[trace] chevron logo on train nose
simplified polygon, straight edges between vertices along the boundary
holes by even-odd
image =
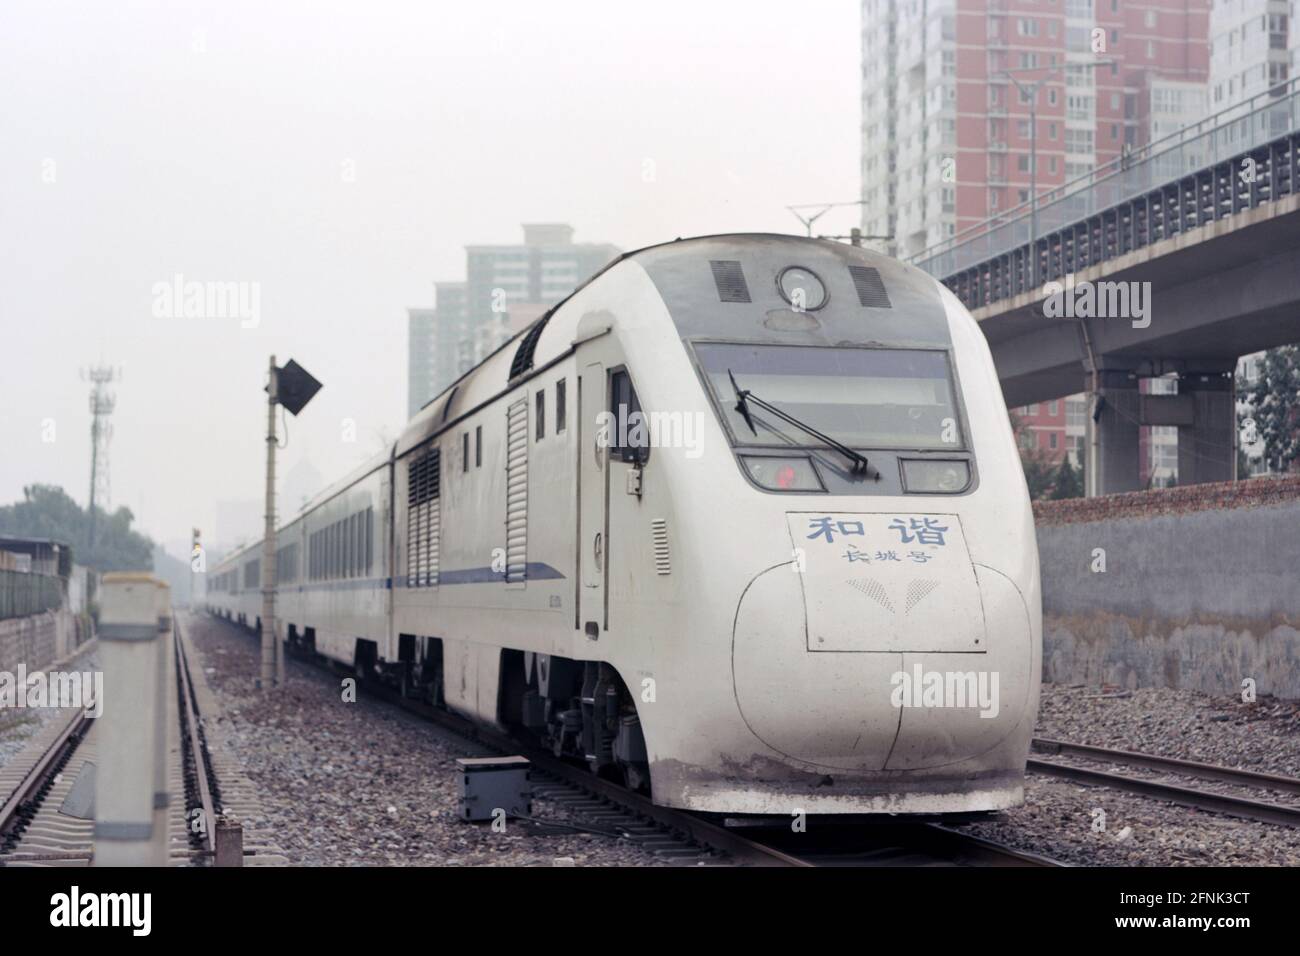
[[[898,614],[897,605],[891,596],[889,588],[878,579],[870,577],[849,579],[846,583],[869,598],[892,614]],[[903,614],[907,614],[928,595],[939,587],[940,581],[926,578],[917,578],[909,581],[906,587]]]

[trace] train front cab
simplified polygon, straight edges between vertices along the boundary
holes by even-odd
[[[858,250],[756,240],[737,249],[701,250],[698,259],[741,262],[753,294],[766,273],[777,278],[797,265],[818,277],[840,309],[806,313],[781,302],[725,313],[697,287],[683,292],[683,262],[647,263],[688,355],[686,364],[659,358],[653,372],[638,373],[647,407],[675,408],[693,376],[701,387],[711,420],[705,447],[729,449],[696,463],[654,448],[671,476],[674,554],[689,580],[676,608],[668,601],[655,613],[679,630],[680,639],[663,638],[655,663],[661,686],[689,688],[691,712],[642,707],[656,800],[703,811],[769,813],[945,813],[1001,809],[1023,800],[1023,772],[1038,699],[1041,623],[1036,546],[1028,497],[991,356],[974,320],[947,291],[917,271]],[[869,262],[894,297],[890,311],[860,307],[849,267]],[[728,674],[731,694],[719,693],[716,672]]]

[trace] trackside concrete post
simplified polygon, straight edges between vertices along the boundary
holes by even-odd
[[[166,866],[165,833],[159,841],[155,836],[166,815],[157,816],[155,794],[165,789],[165,724],[164,693],[167,685],[159,659],[170,631],[170,603],[168,587],[146,573],[110,573],[103,576],[100,592],[100,658],[104,675],[102,713],[98,721],[94,866]],[[162,761],[161,777],[155,766]]]

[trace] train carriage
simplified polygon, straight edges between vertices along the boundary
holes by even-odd
[[[281,581],[279,613],[290,639],[476,720],[517,729],[677,807],[727,813],[943,813],[998,809],[1018,803],[1038,697],[1042,620],[1037,555],[1028,495],[996,374],[982,333],[962,305],[932,277],[881,255],[838,243],[781,236],[739,235],[680,240],[624,255],[426,406],[388,452],[305,508],[277,544],[300,546],[295,581]],[[255,628],[261,596],[245,586],[261,547],[253,545],[213,569],[218,583],[235,578],[240,590],[208,589],[211,608]]]

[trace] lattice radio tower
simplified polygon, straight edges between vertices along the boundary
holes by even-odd
[[[96,537],[96,507],[97,497],[102,502],[101,506],[107,510],[110,500],[109,457],[109,445],[112,435],[112,427],[108,420],[115,407],[115,397],[106,387],[115,380],[116,374],[111,367],[102,365],[83,370],[82,378],[92,384],[89,406],[92,417],[91,437],[92,441],[89,504],[89,548],[94,549]]]

